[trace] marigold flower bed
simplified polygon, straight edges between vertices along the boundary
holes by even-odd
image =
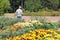
[[[10,37],[11,38],[6,38],[6,40],[60,40],[60,32],[59,34],[60,31],[58,30],[46,30],[40,29],[38,30],[31,31],[28,33],[24,34],[21,36],[17,36],[12,38]]]
[[[44,24],[42,23],[41,22],[36,20],[35,20],[33,20],[29,22],[19,22],[13,25],[10,29],[11,31],[15,31],[21,29],[25,28],[23,27],[29,27],[34,25],[32,24],[39,25],[37,24],[42,25]]]

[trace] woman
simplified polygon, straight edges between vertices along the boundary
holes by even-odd
[[[22,8],[20,5],[19,8],[16,10],[17,18],[21,18],[22,20],[22,13],[23,15]]]

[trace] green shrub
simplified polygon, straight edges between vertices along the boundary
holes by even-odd
[[[7,9],[11,7],[9,7],[10,5],[9,0],[5,0],[4,2],[4,0],[0,0],[0,15],[3,15],[5,11],[6,13],[7,11]]]
[[[10,26],[18,22],[22,22],[23,20],[16,18],[11,18],[1,17],[0,20],[0,24],[2,27],[3,30],[5,27],[6,26]]]
[[[34,12],[39,11],[39,8],[42,8],[41,4],[41,0],[36,1],[38,0],[26,0],[25,2],[25,6],[24,6],[26,10],[31,11],[31,12],[34,11]]]

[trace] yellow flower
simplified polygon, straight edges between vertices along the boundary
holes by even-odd
[[[35,23],[40,21],[34,20],[32,20],[31,23]]]
[[[43,40],[56,40],[53,38],[46,38]]]
[[[52,34],[47,34],[45,35],[43,36],[45,37],[52,37]]]
[[[29,33],[23,34],[22,36],[18,36],[11,38],[13,39],[10,38],[5,40],[11,40],[9,39],[14,40],[39,40],[43,38],[45,39],[43,40],[60,40],[60,34],[57,33],[56,30],[46,30],[41,29],[33,31],[32,31]]]
[[[14,37],[13,40],[20,40],[20,37],[18,36],[16,37]]]

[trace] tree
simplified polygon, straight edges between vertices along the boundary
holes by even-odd
[[[19,5],[21,5],[23,8],[24,5],[24,1],[26,0],[9,0],[11,5],[11,12],[15,12]]]
[[[25,3],[25,9],[31,11],[35,11],[33,12],[40,11],[38,10],[43,7],[41,5],[41,0],[26,0]]]
[[[59,4],[59,0],[49,0],[52,6],[51,6],[54,10],[58,9]]]
[[[59,0],[59,4],[58,8],[60,9],[60,0]]]
[[[9,0],[0,0],[0,15],[5,14],[3,13],[8,11],[6,10],[11,7],[10,6]]]
[[[42,0],[42,4],[44,7],[45,9],[47,7],[49,9],[57,10],[59,5],[59,0]]]
[[[34,12],[38,11],[42,9],[47,9],[58,10],[59,7],[60,9],[60,0],[9,0],[11,5],[11,7],[12,13],[13,11],[14,13],[20,4],[23,8],[24,6],[24,9],[30,11],[34,11]]]

